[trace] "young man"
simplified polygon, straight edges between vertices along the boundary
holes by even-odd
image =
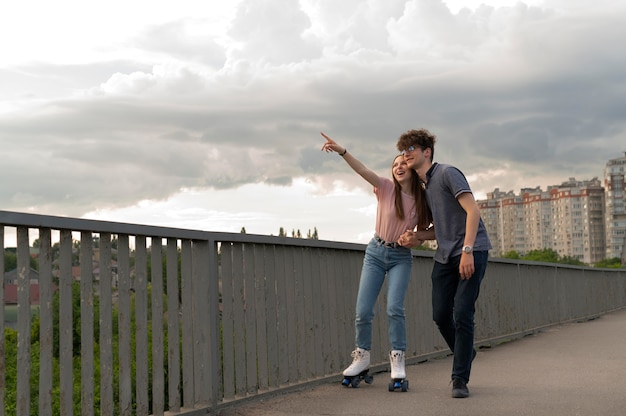
[[[440,332],[453,354],[452,385],[452,397],[463,398],[470,396],[467,385],[469,381],[472,362],[476,353],[473,347],[474,341],[474,325],[475,305],[487,265],[488,251],[492,247],[470,187],[463,173],[453,166],[433,162],[435,138],[427,129],[409,131],[401,135],[397,143],[397,148],[404,156],[409,167],[415,169],[425,185],[427,200],[433,215],[434,230],[417,232],[407,231],[400,239],[401,244],[408,247],[419,245],[421,240],[437,239],[438,247],[434,257],[435,261],[432,272],[432,292],[433,318]]]

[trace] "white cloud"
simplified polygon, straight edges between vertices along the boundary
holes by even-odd
[[[316,184],[303,178],[296,178],[290,186],[284,187],[261,184],[249,184],[233,189],[222,190],[206,189],[184,189],[164,201],[143,200],[127,208],[109,210],[104,209],[86,213],[83,217],[91,219],[115,221],[225,232],[240,232],[243,226],[248,234],[278,235],[281,226],[290,236],[292,231],[300,231],[305,236],[316,228],[323,239],[330,240],[367,242],[373,234],[373,226],[375,219],[375,198],[373,194],[355,190],[348,191],[340,184],[329,191],[321,191]],[[337,221],[348,216],[351,221]]]

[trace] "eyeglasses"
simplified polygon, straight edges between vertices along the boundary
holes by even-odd
[[[415,151],[415,147],[413,146],[409,146],[407,149],[402,151],[401,153],[403,156],[407,153],[413,153],[411,152]]]

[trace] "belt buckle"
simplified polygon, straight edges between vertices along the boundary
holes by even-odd
[[[398,243],[396,242],[387,242],[381,238],[381,237],[376,234],[375,237],[376,240],[382,245],[389,248],[395,248],[399,247]]]

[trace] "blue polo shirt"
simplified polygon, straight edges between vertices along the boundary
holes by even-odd
[[[471,193],[470,187],[463,173],[454,166],[434,163],[426,174],[427,179],[426,186],[426,194],[428,203],[432,213],[438,247],[434,257],[435,261],[446,264],[451,257],[461,255],[465,237],[466,221],[467,214],[457,200],[460,195],[467,192]],[[490,241],[481,217],[479,224],[475,242],[473,247],[474,251],[486,251],[492,248]]]

